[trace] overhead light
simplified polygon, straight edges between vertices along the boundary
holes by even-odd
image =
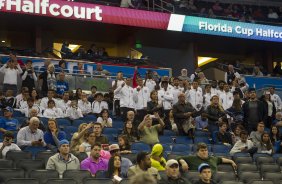
[[[0,42],[4,43],[7,41],[3,40]]]
[[[198,66],[200,67],[213,61],[217,60],[219,58],[205,57],[198,57]]]

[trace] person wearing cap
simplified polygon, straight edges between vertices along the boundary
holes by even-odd
[[[213,156],[209,156],[208,152],[208,148],[206,144],[204,143],[199,143],[197,146],[197,151],[196,155],[186,156],[182,156],[178,158],[178,160],[181,165],[183,170],[186,171],[187,171],[189,167],[189,170],[197,170],[200,164],[204,163],[208,163],[210,166],[213,174],[217,172],[217,167],[218,165],[223,163],[226,164],[231,164],[235,170],[237,166],[233,160],[232,160],[220,157]]]
[[[161,178],[159,174],[157,169],[153,167],[151,167],[150,153],[141,151],[137,155],[136,160],[137,164],[130,167],[127,174],[128,178],[130,179],[139,174],[147,173],[148,174],[154,177],[155,179],[160,180]]]
[[[242,107],[244,114],[244,125],[248,132],[249,133],[254,130],[256,129],[258,122],[260,122],[266,119],[266,110],[264,107],[262,102],[257,99],[257,97],[256,92],[254,88],[250,88],[249,91],[249,100],[244,103]]]
[[[30,146],[37,147],[45,147],[46,145],[46,143],[44,141],[44,134],[42,130],[38,129],[40,122],[40,120],[36,117],[32,117],[29,122],[29,125],[20,129],[17,135],[17,144],[20,148],[24,149],[27,147],[32,147]]]
[[[166,162],[165,158],[163,156],[163,146],[160,144],[155,144],[152,149],[151,156],[151,166],[155,168],[159,171],[161,171],[165,170],[165,166]]]
[[[143,121],[139,124],[138,129],[140,133],[140,141],[141,141],[147,144],[151,145],[155,144],[159,142],[158,133],[163,130],[163,128],[165,125],[163,121],[160,117],[158,113],[154,113],[154,120],[155,118],[158,122],[158,124],[154,125],[152,125],[152,121],[153,119],[150,114],[148,114],[144,117]]]
[[[200,179],[196,182],[193,184],[215,184],[217,183],[212,180],[212,171],[210,165],[206,163],[203,163],[199,165],[198,170]]]
[[[282,102],[280,97],[275,92],[275,87],[273,86],[272,85],[269,89],[270,94],[271,98],[271,101],[273,101],[278,112],[279,111],[282,109]]]
[[[20,151],[21,149],[19,148],[17,144],[13,143],[13,139],[14,137],[13,132],[6,131],[3,135],[3,141],[4,142],[0,143],[0,159],[5,159],[6,155],[7,152],[10,151],[18,151],[16,150]]]
[[[108,105],[106,101],[103,101],[103,95],[102,93],[98,93],[95,95],[95,99],[93,103],[92,104],[92,110],[93,110],[92,112],[98,117],[100,113],[101,113],[103,109],[108,109]]]
[[[108,171],[108,160],[101,157],[100,152],[101,154],[101,144],[97,143],[95,143],[95,144],[91,146],[91,152],[89,157],[85,159],[81,162],[80,167],[83,170],[87,170],[91,172],[92,176],[95,176],[96,172],[100,170],[106,171],[107,169]]]
[[[141,122],[144,116],[146,115],[147,111],[147,102],[149,101],[150,97],[150,92],[148,87],[144,86],[143,81],[144,80],[140,77],[137,78],[137,82],[138,86],[133,90],[133,99],[135,102],[135,106],[136,112],[137,110],[136,117],[137,121]]]
[[[122,118],[125,122],[126,118],[126,116],[128,111],[134,111],[134,106],[133,93],[134,89],[132,87],[132,79],[128,77],[128,78],[125,79],[123,83],[114,90],[114,94],[116,95],[119,94],[120,98],[120,109]]]
[[[173,106],[173,110],[174,120],[176,124],[178,129],[179,135],[185,135],[189,132],[185,132],[184,127],[183,128],[184,123],[190,119],[193,115],[195,111],[191,103],[185,101],[186,97],[184,93],[180,93],[178,96],[178,102]]]
[[[121,171],[120,171],[122,175],[122,176],[126,176],[129,169],[133,164],[132,163],[128,158],[122,157],[121,158]],[[120,152],[120,148],[118,144],[111,144],[109,147],[109,151],[112,157],[115,156],[121,156]]]
[[[20,125],[18,120],[13,118],[12,119],[13,112],[13,108],[8,106],[7,107],[3,109],[4,113],[4,116],[0,118],[0,132],[5,133],[7,131],[17,131]]]
[[[59,174],[60,178],[62,178],[65,170],[79,170],[80,168],[80,164],[79,159],[72,154],[70,152],[70,148],[69,141],[68,141],[64,139],[60,141],[59,142],[59,148],[58,146],[59,153],[57,153],[49,158],[47,163],[46,166],[46,170],[56,170]]]
[[[179,164],[176,159],[171,159],[167,161],[165,167],[165,171],[166,175],[162,177],[158,184],[191,184],[186,178],[182,177],[179,168]]]

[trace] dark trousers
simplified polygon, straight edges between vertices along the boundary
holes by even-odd
[[[141,122],[142,122],[145,116],[146,114],[147,116],[147,110],[145,109],[140,109],[139,111],[138,109],[135,117],[136,121],[140,123]]]
[[[125,122],[127,118],[127,112],[130,111],[134,111],[134,109],[132,108],[124,107],[120,107],[120,111],[121,115],[123,121]]]
[[[3,91],[4,95],[6,95],[6,91],[8,90],[12,90],[13,92],[13,96],[16,96],[17,94],[17,85],[5,84],[3,84]]]
[[[114,100],[113,105],[114,103],[113,107],[113,111],[115,116],[120,116],[120,100]]]
[[[165,125],[164,129],[171,130],[172,129],[171,124],[169,120],[169,112],[172,110],[168,109],[166,110],[164,110],[164,119]]]

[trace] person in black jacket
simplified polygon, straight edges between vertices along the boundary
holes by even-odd
[[[264,122],[266,127],[269,128],[270,128],[275,117],[276,112],[276,108],[274,102],[271,101],[270,93],[271,92],[267,91],[264,93],[265,94],[261,96],[260,100],[263,102],[264,108],[266,111],[265,119]]]
[[[242,107],[243,108],[244,116],[244,125],[248,132],[249,133],[254,130],[256,129],[258,122],[263,122],[266,118],[266,112],[263,102],[259,101],[257,98],[256,92],[254,88],[250,88],[249,91],[249,100],[244,103]]]

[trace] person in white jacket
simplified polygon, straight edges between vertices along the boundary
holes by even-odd
[[[83,115],[87,115],[87,114],[91,113],[92,109],[91,108],[91,103],[88,101],[86,93],[83,92],[81,95],[81,100],[78,100],[78,106],[81,110],[83,114]]]
[[[223,109],[226,110],[232,106],[233,100],[234,100],[233,95],[230,91],[229,85],[226,82],[224,85],[224,92],[220,94],[220,100],[222,104]]]
[[[61,109],[60,108],[56,108],[55,105],[55,104],[54,100],[49,100],[48,103],[48,107],[44,110],[43,117],[55,119],[58,118],[63,118],[64,116],[64,115]]]
[[[78,118],[83,118],[83,115],[81,109],[77,106],[77,102],[76,100],[72,100],[70,105],[71,106],[67,108],[66,111],[66,117],[70,118],[71,120],[80,119]]]
[[[198,81],[194,80],[192,84],[192,88],[191,89],[186,91],[185,94],[188,102],[190,102],[193,107],[198,111],[200,111],[203,107],[203,94],[202,90],[199,86]]]
[[[108,109],[108,105],[106,101],[103,101],[103,94],[101,93],[97,93],[95,96],[96,98],[92,104],[92,109],[94,114],[98,117],[102,110],[104,109]]]
[[[230,155],[235,155],[233,154],[238,153],[240,152],[253,154],[256,153],[257,149],[254,145],[254,143],[250,140],[248,140],[248,133],[246,131],[242,131],[240,134],[240,140],[237,141],[233,147],[230,152]]]

